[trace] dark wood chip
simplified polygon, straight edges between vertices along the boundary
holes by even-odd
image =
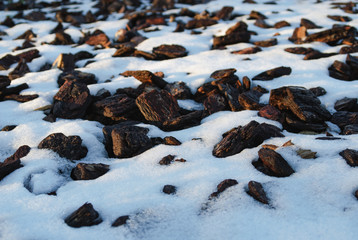
[[[322,123],[330,119],[331,115],[327,109],[322,106],[320,101],[311,91],[301,87],[289,86],[291,87],[283,87],[276,89],[271,90],[270,99],[270,105],[277,107],[280,111],[286,111],[290,112],[298,118],[305,122],[312,123]]]
[[[67,225],[71,227],[78,228],[85,226],[91,226],[101,224],[102,220],[98,212],[94,209],[92,204],[90,203],[85,203],[85,204],[68,216],[64,220]]]
[[[313,29],[322,28],[322,27],[315,24],[315,23],[308,19],[302,18],[301,19],[300,26],[304,26],[307,29]]]
[[[255,45],[261,47],[269,47],[277,45],[278,43],[276,38],[271,38],[273,39],[262,40],[264,41],[258,41],[254,42]]]
[[[78,163],[75,168],[72,169],[71,174],[71,178],[74,180],[92,180],[97,178],[105,174],[109,171],[109,165],[105,164],[94,164]]]
[[[358,165],[358,151],[351,149],[346,149],[342,151],[338,154],[341,156],[346,160],[347,164],[351,166],[352,167],[357,167]]]
[[[261,51],[263,50],[259,47],[249,47],[247,48],[242,49],[240,50],[230,52],[233,54],[253,54]]]
[[[223,138],[219,143],[215,145],[213,151],[213,155],[220,158],[225,157],[231,156],[236,154],[247,148],[252,148],[258,146],[266,140],[272,137],[283,137],[280,129],[272,125],[264,123],[260,124],[256,121],[252,121],[244,126],[240,126],[229,131],[223,134]]]
[[[173,44],[171,45],[164,44],[157,47],[153,48],[152,53],[158,55],[158,56],[162,56],[166,59],[169,59],[182,57],[187,56],[188,53],[186,49],[182,46]]]
[[[291,24],[284,20],[282,21],[277,22],[274,24],[274,28],[279,29],[285,27],[291,26]]]
[[[229,188],[238,184],[237,180],[233,179],[228,179],[224,180],[217,185],[217,191],[212,193],[209,197],[209,199],[211,199],[219,197],[220,194]]]
[[[171,185],[165,185],[163,188],[162,192],[169,195],[171,194],[175,194],[177,190],[177,188],[175,186]]]
[[[91,96],[88,87],[84,84],[79,82],[71,81],[66,81],[60,88],[54,97],[54,101],[52,111],[53,115],[60,118],[71,119],[81,118],[85,116],[87,108],[88,108],[91,102]]]
[[[179,140],[174,137],[170,136],[168,136],[164,138],[164,144],[167,145],[172,145],[177,146],[182,144]]]
[[[217,24],[217,21],[213,19],[192,19],[194,20],[190,20],[185,26],[186,29],[194,29],[198,28],[205,27]]]
[[[164,157],[159,161],[160,166],[161,165],[170,165],[174,160],[175,156],[171,155],[168,155]]]
[[[129,215],[123,215],[125,216],[121,216],[116,219],[112,224],[112,227],[116,227],[120,226],[125,225],[130,218]]]
[[[279,154],[273,150],[265,148],[261,148],[258,153],[259,157],[263,164],[265,168],[269,170],[272,174],[273,176],[280,177],[287,177],[293,174],[295,172],[294,171],[284,158]]]
[[[286,67],[283,66],[268,70],[259,74],[254,77],[253,76],[253,80],[262,80],[260,81],[272,80],[272,79],[291,74],[292,70],[290,67]]]
[[[269,204],[269,200],[267,196],[261,183],[254,181],[250,181],[248,184],[248,194],[254,198],[256,200],[264,204]]]
[[[88,151],[87,147],[83,146],[82,145],[82,141],[81,137],[76,135],[74,136],[66,136],[62,133],[53,133],[48,136],[41,141],[38,146],[39,149],[50,149],[59,154],[60,157],[62,157],[66,158],[70,160],[78,160],[83,158],[86,157]]]

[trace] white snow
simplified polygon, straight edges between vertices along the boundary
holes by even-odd
[[[356,239],[358,234],[357,224],[358,202],[352,194],[358,187],[358,169],[350,167],[338,153],[347,148],[357,149],[358,143],[357,135],[342,136],[342,140],[322,141],[314,139],[325,135],[307,135],[284,132],[285,137],[269,139],[263,143],[280,145],[290,140],[296,145],[277,150],[297,172],[286,178],[270,177],[256,170],[250,162],[258,158],[257,153],[261,146],[245,150],[238,154],[225,158],[217,158],[212,155],[212,149],[226,131],[254,120],[269,123],[282,128],[281,124],[257,116],[257,111],[218,112],[202,120],[202,125],[179,131],[165,132],[154,126],[146,124],[138,125],[150,128],[149,137],[174,136],[184,144],[177,146],[159,145],[135,157],[127,159],[108,158],[103,142],[102,124],[79,119],[73,120],[58,119],[55,123],[43,122],[44,113],[35,109],[51,104],[53,96],[58,92],[57,78],[61,71],[56,69],[36,73],[44,63],[52,63],[60,53],[74,53],[85,50],[95,54],[95,62],[83,67],[86,61],[80,61],[78,70],[95,74],[99,83],[88,87],[93,95],[103,87],[113,93],[119,88],[139,86],[140,82],[131,77],[126,78],[118,74],[128,70],[163,71],[167,82],[183,81],[195,92],[200,85],[208,81],[210,74],[216,70],[227,68],[236,68],[238,77],[247,76],[251,78],[263,71],[280,66],[290,66],[293,74],[269,81],[254,81],[253,83],[269,89],[292,85],[303,86],[309,88],[321,86],[328,92],[320,99],[330,112],[334,112],[334,102],[344,97],[357,97],[358,81],[346,82],[329,77],[327,67],[336,60],[344,61],[346,55],[338,55],[317,60],[303,61],[303,55],[289,54],[282,49],[296,46],[287,40],[291,35],[294,27],[298,27],[301,18],[306,18],[325,28],[331,28],[334,23],[327,15],[346,15],[352,18],[350,26],[357,26],[358,16],[333,8],[328,0],[316,5],[314,0],[279,0],[277,5],[262,4],[267,0],[256,0],[259,4],[244,4],[240,1],[214,0],[207,3],[192,6],[181,4],[177,5],[200,13],[205,10],[211,12],[219,10],[224,6],[233,6],[236,13],[245,15],[230,21],[222,21],[202,31],[201,35],[191,35],[189,29],[182,33],[172,33],[177,25],[160,26],[160,32],[139,32],[148,38],[137,47],[146,52],[161,44],[179,44],[185,47],[189,52],[187,57],[162,61],[150,61],[135,57],[111,58],[116,49],[94,50],[93,46],[57,46],[40,44],[54,40],[55,35],[48,32],[58,24],[52,21],[36,22],[26,21],[12,28],[0,26],[7,34],[0,42],[0,57],[12,53],[12,49],[22,44],[23,40],[12,40],[30,28],[38,35],[34,43],[42,56],[28,65],[33,72],[11,82],[12,87],[26,82],[30,87],[21,94],[38,94],[39,98],[26,103],[7,101],[0,102],[0,128],[14,124],[19,126],[11,132],[0,132],[0,161],[13,154],[17,148],[25,144],[31,147],[30,153],[22,159],[23,166],[0,181],[0,239],[8,240],[53,239],[153,239],[157,240],[190,239]],[[252,36],[251,42],[271,38],[276,33],[279,44],[252,55],[234,55],[229,52],[254,45],[250,43],[241,43],[228,46],[226,50],[210,50],[213,35],[223,35],[226,30],[240,20],[246,21],[250,30],[258,32],[258,36]],[[60,132],[66,135],[79,135],[89,151],[85,158],[75,162],[59,157],[54,151],[37,149],[39,142],[50,134]],[[126,27],[127,20],[121,20],[122,14],[116,14],[107,21],[85,24],[80,29],[65,23],[66,31],[77,42],[84,32],[100,29],[113,41],[118,30]],[[65,224],[64,219],[86,202],[91,202],[104,220],[101,224],[89,227],[71,228]],[[86,181],[74,181],[69,177],[71,169],[79,162],[92,163],[104,163],[110,165],[110,171],[98,179]],[[247,19],[252,9],[267,15],[270,25],[284,19],[293,26],[279,29],[262,29],[254,26],[254,20]],[[271,206],[261,205],[246,193],[247,183],[252,180],[261,182],[271,200]],[[200,210],[221,181],[229,178],[236,179],[239,184],[227,190],[204,211]],[[159,160],[169,154],[186,159],[186,163],[176,162],[169,166],[159,166]],[[317,159],[301,159],[295,152],[298,148],[308,149],[317,152]],[[340,48],[333,48],[323,43],[302,44],[324,52],[337,52]],[[110,225],[121,215],[131,215],[128,225],[114,228]],[[165,195],[161,191],[166,183],[179,187],[176,195]],[[202,105],[191,101],[179,101],[180,106],[187,109],[202,109]],[[69,5],[87,12],[93,5],[94,1],[84,0],[78,5]],[[329,122],[331,134],[338,135],[339,129]],[[0,21],[15,13],[2,11],[0,15]],[[265,94],[260,98],[263,103],[268,103],[269,94]],[[16,65],[9,70],[0,71],[0,75],[7,75]],[[57,190],[57,196],[46,195]],[[175,9],[163,13],[172,14]],[[318,30],[307,30],[312,33]],[[249,57],[250,61],[242,60]]]

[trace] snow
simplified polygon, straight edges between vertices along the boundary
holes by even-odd
[[[274,144],[279,146],[290,140],[296,145],[277,150],[297,172],[286,178],[270,177],[256,170],[250,163],[258,158],[257,153],[261,146],[245,150],[233,156],[218,159],[212,155],[212,149],[222,138],[222,134],[235,127],[246,124],[253,120],[269,123],[281,128],[280,123],[257,117],[257,111],[218,112],[202,120],[201,125],[179,131],[165,132],[154,126],[146,124],[139,125],[150,129],[149,137],[174,136],[184,144],[177,146],[159,145],[133,158],[123,159],[108,158],[103,142],[102,124],[85,120],[70,120],[58,119],[55,123],[43,122],[44,113],[35,109],[51,104],[58,89],[57,78],[61,71],[56,69],[36,73],[44,63],[52,63],[60,53],[74,53],[85,50],[95,54],[95,62],[83,67],[87,60],[79,62],[78,70],[95,74],[99,83],[88,87],[92,95],[104,87],[113,94],[117,88],[136,87],[141,83],[132,77],[125,78],[119,74],[127,70],[163,71],[167,82],[184,81],[194,92],[202,84],[209,81],[209,75],[217,69],[236,68],[238,77],[247,76],[251,78],[263,71],[280,66],[290,66],[293,74],[269,81],[254,81],[253,83],[269,89],[292,85],[303,86],[309,88],[320,86],[326,89],[327,94],[319,98],[332,114],[335,101],[344,97],[357,97],[358,81],[344,82],[329,77],[327,67],[336,60],[344,61],[346,55],[338,55],[317,60],[303,61],[303,56],[287,53],[282,49],[296,46],[287,40],[292,34],[293,27],[298,27],[301,18],[307,18],[328,29],[335,23],[325,16],[330,15],[348,15],[354,20],[349,25],[357,26],[358,17],[330,7],[331,0],[314,5],[315,0],[279,0],[277,5],[266,5],[264,0],[256,0],[259,5],[245,4],[240,1],[218,0],[193,6],[176,4],[200,13],[204,10],[214,12],[225,6],[233,6],[236,13],[245,15],[230,21],[222,21],[202,31],[202,35],[191,35],[189,29],[182,33],[172,33],[176,25],[160,26],[160,32],[139,32],[148,38],[137,47],[146,52],[161,44],[181,44],[188,50],[188,57],[161,61],[149,61],[135,57],[111,58],[116,49],[94,50],[93,46],[57,46],[40,44],[52,41],[56,35],[47,33],[58,24],[50,21],[38,22],[26,21],[12,28],[0,26],[7,34],[0,43],[0,57],[12,53],[12,49],[22,44],[23,40],[12,40],[30,28],[38,35],[34,43],[42,56],[28,65],[33,72],[11,82],[12,87],[26,82],[30,87],[21,94],[38,94],[39,98],[26,103],[10,101],[0,102],[0,128],[12,124],[19,125],[11,132],[0,132],[0,153],[1,161],[14,153],[18,147],[26,144],[31,147],[30,153],[21,160],[24,166],[0,181],[0,239],[22,240],[39,239],[206,239],[356,239],[358,232],[355,221],[358,210],[358,202],[352,194],[358,187],[358,169],[348,166],[338,153],[344,149],[358,146],[357,135],[342,136],[342,140],[326,141],[314,139],[325,135],[307,135],[284,132],[285,137],[266,140],[263,144]],[[240,20],[245,21],[258,35],[252,37],[251,42],[271,38],[276,32],[279,44],[252,55],[234,55],[229,52],[253,46],[249,43],[241,43],[228,46],[228,50],[210,50],[213,35],[223,35],[226,30]],[[37,148],[40,141],[50,134],[60,132],[66,135],[79,135],[89,151],[85,158],[75,162],[63,158],[51,151]],[[122,14],[115,14],[109,20],[83,25],[79,28],[64,24],[74,41],[78,41],[84,32],[102,29],[113,42],[116,31],[125,27],[127,20],[121,20]],[[104,220],[100,225],[71,229],[63,219],[86,202],[91,202]],[[86,181],[72,181],[69,176],[71,169],[79,162],[109,164],[111,171],[97,179]],[[254,20],[247,19],[252,9],[269,16],[267,22],[271,24],[283,20],[290,22],[292,27],[277,29],[262,29],[254,26]],[[261,182],[271,200],[270,206],[262,205],[246,194],[247,183],[252,180]],[[236,179],[239,183],[226,191],[205,210],[200,210],[221,181],[229,178]],[[186,163],[176,162],[169,166],[159,166],[159,160],[169,154],[186,159]],[[301,159],[295,152],[298,148],[308,149],[317,152],[317,159]],[[339,48],[334,48],[322,43],[310,43],[301,46],[314,48],[324,52],[337,52]],[[114,228],[110,225],[121,215],[130,215],[131,219],[126,226]],[[202,105],[189,100],[179,101],[180,106],[187,109],[202,109]],[[166,183],[179,187],[176,195],[165,195],[161,191]],[[86,0],[75,6],[87,13],[93,5],[93,1]],[[328,122],[331,134],[338,135],[340,129]],[[15,13],[2,11],[0,15],[0,21]],[[263,103],[268,103],[269,94],[265,94],[260,98]],[[0,71],[0,75],[6,75],[14,69],[14,64],[10,70]],[[56,190],[57,197],[45,194]],[[170,10],[163,13],[169,15],[177,10]],[[318,30],[307,30],[312,33]],[[244,61],[248,57],[252,60]]]

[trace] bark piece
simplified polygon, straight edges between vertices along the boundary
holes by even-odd
[[[347,125],[358,124],[358,112],[339,111],[337,112],[336,112],[332,115],[331,122],[337,125],[342,129]]]
[[[16,40],[21,39],[32,40],[30,39],[35,38],[38,36],[30,29],[26,31],[15,39]]]
[[[74,82],[87,85],[94,84],[98,83],[97,82],[96,77],[94,74],[73,70],[75,71],[64,72],[60,74],[57,80],[57,82],[60,88],[66,81]]]
[[[140,70],[136,71],[126,71],[120,74],[126,77],[128,77],[132,76],[143,83],[151,83],[159,87],[160,88],[164,88],[168,83],[162,78],[157,76],[151,72],[146,70]]]
[[[261,41],[258,41],[254,42],[255,45],[261,47],[270,47],[278,44],[277,40],[276,38],[272,38],[270,39],[265,40]]]
[[[358,165],[358,151],[351,149],[345,149],[338,154],[343,157],[349,166],[350,165],[352,167],[357,167]]]
[[[314,87],[316,88],[311,88],[309,89],[316,97],[325,95],[327,93],[325,89],[321,87]]]
[[[314,139],[321,140],[327,140],[330,141],[339,140],[343,139],[339,137],[327,136],[325,137],[318,137]]]
[[[201,120],[205,117],[204,111],[198,110],[175,118],[168,120],[164,122],[162,127],[164,131],[174,131],[188,128],[194,126],[200,125]]]
[[[62,32],[66,29],[63,28],[63,25],[60,21],[56,26],[55,28],[50,31],[51,34],[61,32]]]
[[[217,24],[217,21],[213,19],[192,19],[194,20],[190,20],[185,26],[186,29],[194,29],[204,27],[206,27]]]
[[[21,158],[27,156],[30,151],[31,148],[29,146],[25,145],[24,145],[20,147],[19,147],[15,153],[11,156],[4,160],[4,162],[1,162],[0,165],[0,180],[1,180],[11,173],[17,169],[21,168],[23,166],[21,163]]]
[[[225,98],[225,97],[220,94],[216,93],[212,93],[214,94],[210,94],[204,101],[203,104],[206,111],[208,111],[209,114],[213,114],[213,113],[221,111],[228,110],[228,104]]]
[[[349,98],[345,97],[345,98],[339,100],[335,102],[334,109],[337,111],[349,111],[353,112],[358,111],[358,109],[357,98]]]
[[[109,171],[109,165],[103,164],[94,164],[78,163],[75,168],[72,169],[71,174],[71,178],[74,180],[92,180],[97,178],[105,174]]]
[[[322,28],[322,27],[315,24],[315,23],[308,19],[302,18],[301,19],[300,26],[304,26],[307,29],[313,29]]]
[[[254,87],[253,86],[252,90],[255,90],[263,94],[268,93],[270,92],[265,88],[261,87],[263,86],[258,85]]]
[[[213,151],[213,155],[220,158],[225,157],[231,156],[236,154],[247,148],[253,148],[258,146],[266,140],[272,137],[283,137],[280,129],[275,126],[268,124],[264,123],[260,124],[256,121],[252,121],[244,126],[240,126],[229,131],[223,134],[223,138],[219,143],[215,145]]]
[[[229,84],[219,84],[218,87],[220,91],[225,97],[228,104],[232,112],[233,111],[238,111],[242,110],[242,106],[240,105],[239,100],[240,90],[234,87]]]
[[[257,75],[252,79],[255,80],[262,80],[260,81],[272,80],[272,79],[291,74],[292,70],[290,67],[286,67],[282,66],[272,69],[268,70]]]
[[[135,48],[130,46],[122,46],[121,48],[117,49],[115,53],[111,56],[114,57],[125,57],[132,56],[134,54]]]
[[[287,177],[294,173],[294,171],[291,167],[282,156],[273,150],[265,148],[261,148],[258,153],[260,159],[265,167],[271,172],[273,176],[280,177]]]
[[[39,149],[50,149],[59,154],[60,157],[62,157],[66,158],[70,160],[78,160],[83,158],[86,157],[88,151],[87,147],[83,146],[82,145],[82,138],[76,135],[72,136],[66,136],[62,133],[53,133],[48,136],[41,141],[38,146]]]
[[[235,75],[234,74],[237,70],[233,68],[228,68],[230,69],[223,69],[214,71],[210,76],[210,78],[212,78],[218,80],[231,77]]]
[[[217,191],[212,193],[209,197],[209,199],[211,199],[219,197],[219,195],[227,189],[238,184],[237,180],[233,179],[225,179],[217,185]]]
[[[181,82],[168,83],[165,87],[164,89],[168,91],[171,95],[177,99],[189,99],[193,96],[190,89],[185,83],[180,81]]]
[[[358,124],[349,124],[351,125],[346,125],[343,130],[342,133],[344,135],[358,134]]]
[[[317,152],[314,152],[308,149],[303,149],[299,148],[301,149],[296,150],[296,152],[301,158],[306,159],[314,159],[318,156],[316,156]]]
[[[85,203],[85,204],[68,216],[64,220],[67,225],[71,227],[78,228],[85,226],[91,226],[101,224],[102,220],[98,212],[94,209],[92,204],[90,203]]]
[[[87,44],[93,46],[101,45],[102,47],[107,48],[109,47],[111,43],[109,39],[106,34],[102,33],[98,33],[100,34],[95,34],[91,36],[89,36],[87,40],[84,42]]]
[[[299,119],[291,113],[287,112],[285,112],[285,120],[283,124],[284,129],[291,132],[298,133],[307,131],[311,132],[322,133],[326,131],[327,126],[324,122],[318,123],[316,123],[306,122]]]
[[[64,32],[57,32],[55,35],[55,39],[49,44],[56,45],[70,45],[74,44],[74,42],[69,34],[68,34]]]
[[[125,216],[121,216],[116,219],[112,224],[112,227],[116,227],[121,226],[127,223],[127,222],[130,218],[129,215],[123,215]]]
[[[265,20],[261,19],[257,19],[254,24],[256,26],[262,28],[272,28],[273,26],[267,23]]]
[[[332,15],[327,15],[327,17],[335,21],[342,22],[348,22],[352,21],[352,18],[348,17],[348,16]]]
[[[351,67],[348,65],[344,63],[337,60],[335,60],[333,64],[328,68],[329,72],[329,76],[330,76],[337,79],[347,81],[352,81],[352,74]]]
[[[164,44],[157,47],[153,48],[152,52],[154,53],[152,54],[156,54],[159,56],[163,56],[164,59],[170,59],[182,57],[187,56],[188,53],[186,49],[182,46],[174,44],[170,45]]]
[[[12,64],[17,63],[20,59],[19,57],[8,54],[6,55],[0,59],[0,70],[8,70]]]
[[[151,141],[147,135],[149,130],[145,128],[134,126],[125,126],[117,125],[119,126],[114,125],[114,127],[110,128],[104,128],[103,131],[105,135],[106,143],[106,149],[110,157],[125,158],[129,158],[140,154],[149,149],[153,146]]]
[[[74,61],[76,62],[81,60],[88,59],[95,57],[96,56],[91,53],[86,51],[80,51],[75,54],[74,55]]]
[[[213,83],[212,85],[210,81],[209,83],[205,83],[199,87],[194,95],[194,100],[198,102],[202,102],[214,91],[216,91],[217,94],[217,88]]]
[[[288,87],[283,87],[276,89],[271,90],[270,99],[269,101],[271,105],[277,108],[282,111],[286,111],[290,112],[298,118],[305,122],[310,123],[321,123],[325,121],[330,119],[331,115],[326,109],[326,108],[322,106],[320,101],[311,91],[302,87],[290,86]]]
[[[358,57],[353,56],[349,54],[347,54],[346,61],[347,65],[348,65],[353,69],[357,71],[358,67]]]
[[[179,140],[174,137],[170,136],[168,136],[164,138],[164,144],[167,145],[172,145],[177,146],[182,144]]]
[[[2,75],[0,75],[0,91],[4,89],[8,86],[10,85],[11,81],[8,76]]]
[[[240,94],[238,100],[243,109],[248,110],[258,110],[262,108],[263,106],[264,105],[260,104],[260,98],[262,95],[263,94],[259,92],[254,90],[250,90]]]
[[[307,32],[307,28],[304,26],[300,26],[302,27],[296,28],[295,29],[292,35],[289,39],[289,41],[294,42],[294,43],[299,44],[303,43],[303,42],[306,38],[308,34]]]
[[[79,82],[71,81],[66,81],[61,87],[54,97],[54,102],[52,112],[54,116],[67,119],[73,119],[80,118],[84,117],[85,113],[91,102],[91,96],[89,90],[85,84]]]
[[[269,105],[265,105],[267,106],[262,107],[258,113],[259,116],[262,117],[272,120],[277,121],[281,123],[283,123],[285,118],[284,117],[280,110],[279,111],[276,107]]]
[[[169,194],[175,194],[177,190],[177,188],[175,186],[171,185],[165,185],[163,188],[163,193],[171,195]]]
[[[180,116],[179,110],[180,110],[179,106],[175,98],[171,94],[164,90],[159,91],[155,90],[151,90],[153,91],[143,93],[136,99],[136,103],[139,109],[146,120],[154,123],[160,126],[166,121]]]
[[[10,94],[12,95],[8,95],[4,96],[3,100],[12,100],[23,103],[26,102],[31,101],[39,97],[39,95],[38,94],[26,95]]]
[[[250,38],[251,37],[249,32],[243,31],[241,32],[235,32],[228,34],[224,35],[226,36],[222,36],[214,37],[213,40],[213,48],[216,49],[222,47],[223,47],[226,45],[237,44],[235,43],[249,42]]]
[[[227,30],[225,33],[225,35],[229,35],[235,32],[247,32],[248,30],[248,26],[245,22],[241,21],[238,22]]]
[[[11,131],[17,127],[17,125],[7,125],[3,127],[0,131]]]
[[[164,157],[159,161],[160,166],[161,165],[170,165],[174,160],[175,156],[171,155],[168,155]]]
[[[8,74],[10,75],[8,75],[11,80],[13,80],[17,78],[19,78],[23,76],[27,73],[31,71],[30,70],[27,64],[25,59],[21,59],[18,64],[13,71]]]
[[[250,12],[249,19],[267,19],[267,17],[263,14],[257,11],[253,10]]]
[[[338,54],[336,53],[323,53],[319,51],[315,50],[311,52],[307,54],[306,54],[303,60],[312,60],[317,59],[330,57]]]
[[[234,9],[232,6],[225,6],[215,14],[215,18],[219,20],[229,20],[231,18],[232,14],[232,13]]]
[[[138,109],[133,98],[131,98],[124,94],[120,94],[112,96],[111,96],[99,101],[95,102],[93,105],[93,110],[95,113],[105,117],[110,118],[113,120],[118,120],[123,119],[125,120],[131,117],[132,114],[138,113]]]
[[[8,26],[6,27],[13,28],[11,27],[15,26],[15,24],[11,17],[10,16],[6,16],[6,18],[2,23],[1,21],[0,25]]]
[[[279,29],[285,27],[291,26],[291,24],[286,21],[280,21],[274,24],[274,28]]]
[[[134,56],[137,57],[142,57],[147,60],[158,60],[157,56],[154,54],[148,52],[137,50],[134,51]]]
[[[308,35],[304,41],[305,42],[311,42],[315,41],[328,43],[333,42],[335,42],[346,38],[353,34],[356,30],[352,27],[348,26],[343,26],[345,27],[339,27],[326,30]]]
[[[253,54],[261,51],[263,50],[259,47],[250,47],[240,50],[230,52],[233,54]]]
[[[264,204],[269,204],[269,200],[267,196],[261,183],[254,181],[250,181],[248,184],[248,194],[254,198],[256,200]]]
[[[36,49],[32,49],[34,50],[31,50],[21,53],[17,55],[15,55],[21,59],[25,59],[26,62],[30,62],[34,59],[40,57],[39,51]]]
[[[2,90],[0,90],[0,101],[4,99],[6,97],[12,95],[18,95],[21,91],[29,88],[28,84],[24,83],[14,87],[8,87]]]
[[[297,54],[304,54],[304,55],[308,54],[313,51],[315,50],[311,48],[299,47],[293,47],[291,48],[285,48],[284,50],[287,52]]]
[[[353,45],[355,46],[345,46],[340,49],[339,54],[343,54],[354,53],[358,52],[358,45]]]
[[[52,65],[54,67],[56,67],[64,71],[65,72],[73,71],[75,67],[74,55],[72,54],[63,54],[61,53],[56,59]]]

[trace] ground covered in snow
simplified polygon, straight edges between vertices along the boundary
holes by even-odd
[[[281,66],[291,67],[293,73],[268,81],[252,81],[253,86],[259,85],[269,90],[284,86],[323,87],[327,93],[318,98],[331,114],[335,113],[334,105],[336,101],[345,97],[354,98],[358,95],[358,81],[342,81],[329,76],[328,67],[336,60],[345,61],[347,54],[340,54],[315,60],[303,61],[303,56],[286,52],[285,48],[299,46],[288,40],[295,28],[299,27],[301,18],[307,18],[325,29],[330,29],[335,22],[326,15],[345,15],[353,19],[347,25],[358,26],[358,14],[349,14],[331,5],[332,1],[298,0],[276,0],[277,5],[265,4],[263,0],[256,0],[257,4],[242,3],[243,1],[214,0],[201,4],[191,5],[176,3],[174,9],[164,11],[163,15],[177,14],[184,7],[198,13],[205,11],[213,13],[225,6],[232,6],[237,17],[230,20],[220,20],[215,25],[197,29],[202,34],[191,34],[191,30],[186,29],[182,32],[173,32],[177,26],[176,22],[156,26],[160,31],[137,31],[147,39],[135,48],[148,52],[162,44],[178,44],[185,47],[188,52],[186,57],[157,61],[134,57],[113,58],[116,48],[96,48],[87,44],[59,45],[42,44],[53,41],[55,34],[48,33],[58,24],[54,20],[34,21],[13,18],[16,26],[10,28],[0,24],[0,30],[6,33],[0,42],[0,57],[10,54],[17,54],[29,49],[12,52],[15,47],[21,46],[24,40],[13,40],[29,28],[38,35],[32,41],[41,56],[28,63],[31,72],[12,81],[10,87],[25,83],[30,86],[20,94],[39,94],[38,98],[24,103],[8,100],[0,102],[0,129],[7,125],[18,125],[13,131],[0,131],[0,161],[12,155],[21,145],[31,146],[31,152],[20,161],[24,165],[0,181],[0,239],[157,239],[355,239],[358,233],[355,220],[358,212],[358,202],[354,194],[358,187],[358,169],[348,165],[338,153],[347,148],[358,150],[358,135],[339,135],[341,129],[329,121],[327,131],[340,139],[327,141],[315,138],[326,137],[326,133],[314,134],[293,133],[283,130],[284,138],[271,138],[262,143],[280,146],[290,140],[295,145],[276,149],[296,172],[288,177],[279,178],[266,175],[256,169],[252,164],[258,157],[260,146],[246,149],[239,153],[225,158],[216,158],[212,153],[214,147],[222,138],[222,134],[235,127],[243,126],[254,120],[260,123],[266,122],[282,129],[282,125],[278,122],[259,117],[257,110],[229,111],[220,111],[203,118],[200,125],[177,131],[166,132],[155,126],[144,122],[138,125],[149,129],[148,137],[160,137],[173,136],[183,144],[176,146],[160,144],[132,158],[109,158],[104,143],[103,124],[95,121],[57,118],[56,122],[44,121],[45,113],[36,109],[52,104],[54,95],[60,90],[56,79],[62,71],[55,67],[45,71],[38,71],[46,63],[53,63],[60,53],[76,53],[82,50],[88,51],[95,55],[92,63],[86,64],[87,60],[78,61],[76,70],[95,74],[98,84],[87,85],[93,96],[103,87],[114,94],[118,88],[140,86],[140,82],[133,77],[118,75],[128,70],[148,70],[152,72],[163,72],[166,82],[184,81],[194,94],[203,83],[210,81],[210,75],[216,70],[233,68],[237,70],[235,74],[241,79],[245,76],[251,78],[264,71]],[[38,148],[39,143],[50,134],[59,133],[80,136],[88,150],[87,156],[79,161],[71,161],[50,150]],[[114,42],[116,31],[125,28],[128,21],[122,13],[113,13],[106,20],[75,26],[64,22],[65,31],[77,43],[84,32],[100,29]],[[250,42],[227,45],[225,49],[212,49],[213,36],[224,35],[226,30],[239,21],[246,22],[249,30],[258,33],[251,36]],[[86,202],[91,203],[102,219],[102,223],[90,227],[72,228],[63,220]],[[95,180],[74,181],[70,177],[71,169],[79,163],[107,163],[111,170]],[[278,29],[257,27],[248,17],[252,10],[258,11],[269,18],[265,21],[271,25],[285,19],[291,26]],[[271,202],[267,205],[260,203],[246,193],[248,182],[253,181],[261,182]],[[254,54],[238,55],[230,52],[253,46],[253,42],[275,37],[279,44],[271,47],[262,47],[262,51]],[[238,184],[229,188],[218,197],[209,201],[208,197],[224,179],[236,179]],[[342,45],[332,47],[320,41],[298,45],[316,49],[324,53],[338,52]],[[66,5],[69,9],[87,12],[97,2],[87,0],[80,4]],[[167,154],[182,158],[187,162],[175,162],[167,166],[157,164]],[[204,109],[203,105],[192,100],[180,100],[180,106],[190,109]],[[318,154],[315,159],[303,159],[295,152],[299,149],[308,149]],[[168,184],[177,186],[177,194],[169,195],[162,193],[163,186]],[[130,215],[126,224],[118,227],[111,226],[118,216]],[[0,11],[0,23],[8,16],[14,16],[18,11]],[[42,9],[48,17],[54,19],[54,8]],[[261,104],[268,104],[270,95],[266,93],[260,99]],[[18,64],[13,64],[10,69],[0,71],[0,75],[8,75]],[[143,0],[142,9],[149,9],[150,4]],[[176,17],[186,24],[190,17]],[[323,29],[307,29],[310,34]]]

